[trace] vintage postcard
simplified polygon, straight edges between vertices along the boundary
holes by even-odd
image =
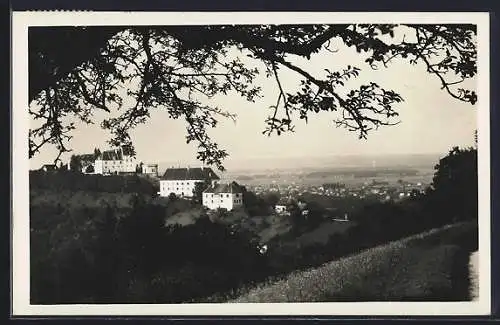
[[[490,313],[489,56],[489,17],[487,13],[275,12],[31,12],[13,12],[12,23],[13,132],[12,295],[13,315],[222,315],[485,315]]]

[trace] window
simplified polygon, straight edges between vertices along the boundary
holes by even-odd
[[[226,197],[229,198],[229,194],[226,194]]]

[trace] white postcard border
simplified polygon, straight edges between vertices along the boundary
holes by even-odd
[[[182,315],[186,316],[203,315],[282,315],[286,316],[307,315],[485,315],[490,313],[491,304],[490,239],[490,202],[489,75],[489,13],[431,13],[409,12],[404,13],[332,12],[172,12],[118,12],[32,11],[28,12],[14,12],[12,19],[12,90],[12,169],[12,241],[13,245],[12,258],[12,311],[14,316],[73,315]],[[477,107],[478,116],[479,220],[479,258],[480,270],[479,281],[480,289],[478,302],[367,302],[345,303],[214,304],[124,305],[30,305],[29,298],[29,227],[28,132],[29,127],[28,102],[28,26],[118,25],[161,25],[244,24],[367,23],[472,23],[478,25],[478,100]]]

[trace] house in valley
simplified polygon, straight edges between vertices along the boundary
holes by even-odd
[[[276,203],[275,207],[275,211],[277,214],[284,215],[288,215],[290,214],[289,209],[291,204],[293,203],[292,200],[284,198],[280,198],[280,200]]]
[[[214,210],[220,208],[225,209],[229,211],[235,208],[243,205],[243,193],[245,189],[234,181],[228,184],[214,184],[207,189],[203,192],[202,201],[203,205],[209,209]]]
[[[208,182],[212,185],[214,185],[216,181],[220,180],[219,176],[210,168],[205,167],[191,168],[187,168],[170,168],[166,170],[164,174],[160,179],[160,196],[167,197],[172,193],[181,197],[192,197],[197,182],[198,183]]]
[[[130,147],[124,146],[119,148],[110,150],[103,151],[95,160],[94,167],[94,173],[106,175],[113,174],[136,173],[137,162]]]

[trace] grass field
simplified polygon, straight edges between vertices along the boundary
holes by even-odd
[[[470,251],[474,249],[473,244],[478,227],[472,224],[456,224],[433,230],[384,245],[370,249],[356,255],[340,259],[306,271],[293,273],[283,280],[272,283],[263,284],[229,302],[267,303],[272,302],[311,302],[346,301],[461,301],[470,300],[469,293],[468,264]]]

